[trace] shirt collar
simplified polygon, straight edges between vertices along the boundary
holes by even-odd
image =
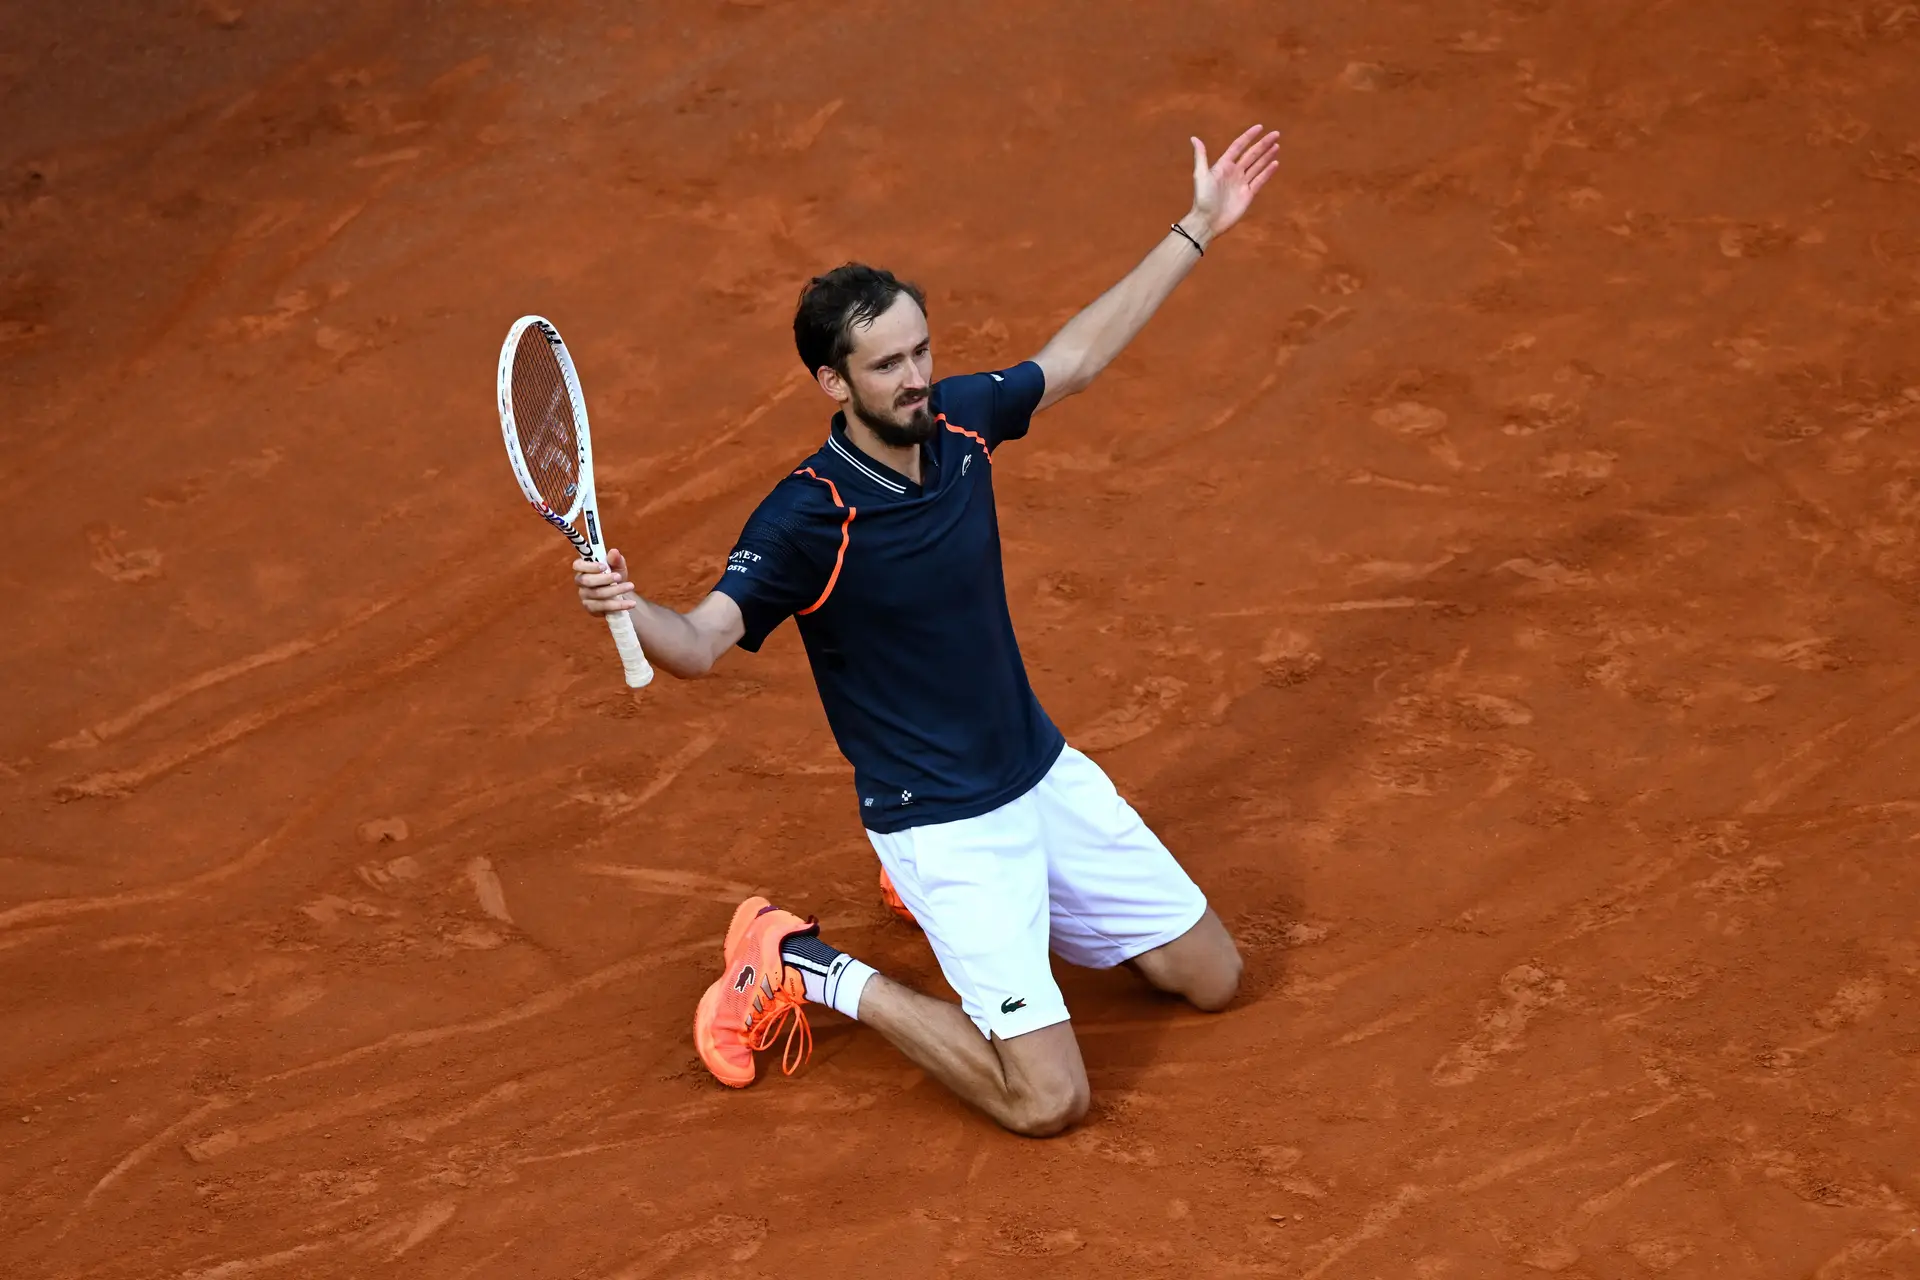
[[[884,490],[897,496],[903,496],[921,490],[921,485],[864,452],[852,441],[847,432],[844,412],[836,412],[832,419],[827,447],[836,456]],[[923,468],[931,467],[930,451],[923,450]]]

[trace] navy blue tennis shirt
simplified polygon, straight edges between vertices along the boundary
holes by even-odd
[[[716,589],[736,600],[746,623],[740,646],[754,652],[785,618],[795,616],[830,727],[853,770],[864,826],[881,833],[981,815],[1017,798],[1042,780],[1066,744],[1030,689],[1007,604],[992,480],[994,448],[1025,435],[1046,386],[1041,367],[1027,361],[1010,369],[943,379],[932,384],[929,405],[937,429],[923,448],[920,485],[862,452],[847,438],[843,415],[836,415],[824,446],[774,488],[749,518]]]

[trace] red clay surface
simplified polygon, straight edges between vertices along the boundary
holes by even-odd
[[[1896,1277],[1920,1275],[1917,883],[1920,551],[1920,11],[1899,3],[1104,4],[265,4],[14,6],[1,63],[0,358],[8,391],[0,940],[0,1272],[13,1277],[668,1276]],[[606,630],[577,611],[560,541],[519,503],[495,434],[492,362],[508,322],[539,309],[573,340],[599,430],[608,524],[653,596],[685,605],[708,586],[751,504],[821,436],[826,406],[796,369],[786,326],[802,278],[856,254],[923,281],[945,372],[1017,360],[1121,273],[1186,206],[1189,131],[1219,142],[1256,118],[1286,130],[1280,178],[1098,387],[1043,420],[996,468],[1015,616],[1041,697],[1181,854],[1246,945],[1249,990],[1224,1017],[1186,1014],[1117,973],[1065,975],[1098,1099],[1077,1133],[1041,1144],[1001,1135],[864,1031],[822,1012],[810,1069],[733,1094],[697,1067],[687,1026],[734,898],[764,889],[891,974],[936,983],[922,937],[890,918],[793,631],[702,683],[624,690]]]

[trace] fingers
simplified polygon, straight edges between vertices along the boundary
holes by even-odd
[[[633,591],[633,585],[624,574],[607,568],[598,562],[583,560],[573,562],[574,578],[583,598],[592,593],[606,599],[623,591]]]
[[[631,583],[618,583],[599,588],[580,588],[580,597],[583,607],[590,613],[597,615],[631,610],[639,604]]]
[[[1277,170],[1279,161],[1274,159],[1269,161],[1255,173],[1248,185],[1249,196],[1256,194],[1260,191]]]
[[[1270,131],[1240,157],[1240,165],[1243,171],[1250,174],[1255,173],[1269,161],[1277,157],[1279,135],[1278,131]]]
[[[617,549],[608,549],[605,561],[596,561],[578,558],[573,561],[571,566],[574,573],[605,572],[610,571],[623,575],[627,573],[627,565],[623,553]]]
[[[606,563],[583,558],[575,559],[571,566],[582,605],[591,614],[599,616],[629,611],[639,606],[635,585],[627,579],[625,559],[618,550],[609,550]]]
[[[1197,137],[1190,137],[1195,157],[1194,177],[1197,185],[1203,182],[1210,168],[1204,143]]]
[[[1231,182],[1235,177],[1249,181],[1270,164],[1277,161],[1279,131],[1270,131],[1251,144],[1247,134],[1243,134],[1221,158],[1217,166],[1222,180]]]
[[[1230,165],[1237,164],[1260,133],[1263,126],[1257,123],[1251,126],[1234,140],[1221,155],[1220,163]]]
[[[574,575],[576,584],[582,587],[595,587],[624,580],[626,575],[614,572],[595,562],[581,560],[574,563]]]

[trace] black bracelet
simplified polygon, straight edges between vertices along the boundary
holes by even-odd
[[[1196,251],[1200,256],[1204,257],[1205,250],[1194,236],[1176,222],[1170,226],[1171,231],[1185,239]]]

